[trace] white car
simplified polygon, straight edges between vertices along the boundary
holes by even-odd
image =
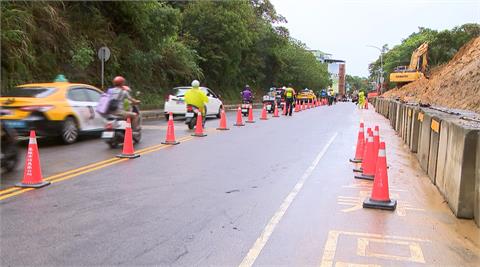
[[[165,117],[168,120],[169,113],[172,112],[173,116],[178,115],[184,116],[186,112],[186,105],[184,101],[184,96],[187,90],[191,89],[191,87],[175,87],[166,98],[164,107]],[[206,106],[206,116],[214,115],[220,118],[221,109],[223,108],[223,104],[218,95],[214,93],[211,89],[204,87],[200,87],[201,90],[205,92],[209,100]]]

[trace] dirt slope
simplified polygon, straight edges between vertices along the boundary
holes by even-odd
[[[433,70],[429,79],[424,78],[406,85],[401,88],[396,88],[385,93],[384,97],[394,98],[399,97],[405,101],[426,103],[450,108],[463,109],[480,113],[480,36],[464,45],[454,57],[448,63]]]

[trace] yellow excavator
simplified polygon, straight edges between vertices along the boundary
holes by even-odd
[[[412,54],[409,66],[397,66],[394,70],[390,75],[390,82],[396,83],[399,87],[411,82],[415,81],[425,76],[425,73],[427,69],[428,64],[427,59],[428,46],[428,42],[425,42],[416,49]]]

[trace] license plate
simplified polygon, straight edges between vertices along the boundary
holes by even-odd
[[[26,128],[26,123],[23,121],[16,121],[8,120],[4,120],[4,124],[5,123],[7,127],[14,128]]]
[[[112,131],[105,131],[103,132],[102,133],[101,139],[102,138],[113,138],[114,134],[114,132]]]
[[[242,109],[242,112],[247,112],[249,110],[245,109]]]
[[[185,116],[187,118],[189,118],[194,117],[194,113],[186,113]]]

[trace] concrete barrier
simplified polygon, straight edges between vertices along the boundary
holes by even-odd
[[[477,135],[478,135],[477,141],[476,162],[476,175],[475,190],[474,211],[474,216],[475,222],[478,227],[480,227],[480,130]]]
[[[479,139],[478,135],[479,129],[473,129],[469,127],[465,127],[460,120],[455,120],[449,126],[449,130],[447,145],[447,149],[448,153],[444,169],[444,182],[445,188],[443,193],[449,205],[456,216],[462,218],[473,218],[474,214],[474,207],[479,203],[475,204],[475,193],[478,189],[479,184],[476,181],[477,166],[478,146]]]
[[[440,118],[441,117],[437,117],[433,116],[431,119],[430,128],[430,142],[429,149],[428,166],[427,173],[431,180],[432,180],[433,184],[436,184],[436,176],[438,156],[440,136],[440,127],[442,122]]]
[[[381,99],[378,103],[378,111],[389,119],[392,126],[409,147],[412,152],[416,152],[420,165],[444,197],[455,215],[461,218],[474,218],[476,224],[480,227],[480,123],[476,119],[470,120],[461,118],[461,112],[457,113],[436,108],[421,108],[415,105],[403,104],[393,100]]]
[[[428,170],[428,159],[430,147],[430,134],[431,120],[431,116],[423,110],[418,114],[418,120],[420,121],[419,130],[418,147],[417,154],[417,158],[419,161],[421,167],[426,173]]]
[[[420,128],[421,122],[419,119],[419,115],[422,111],[418,108],[412,108],[412,117],[411,134],[409,147],[411,152],[416,153],[418,152],[418,143],[420,135]]]

